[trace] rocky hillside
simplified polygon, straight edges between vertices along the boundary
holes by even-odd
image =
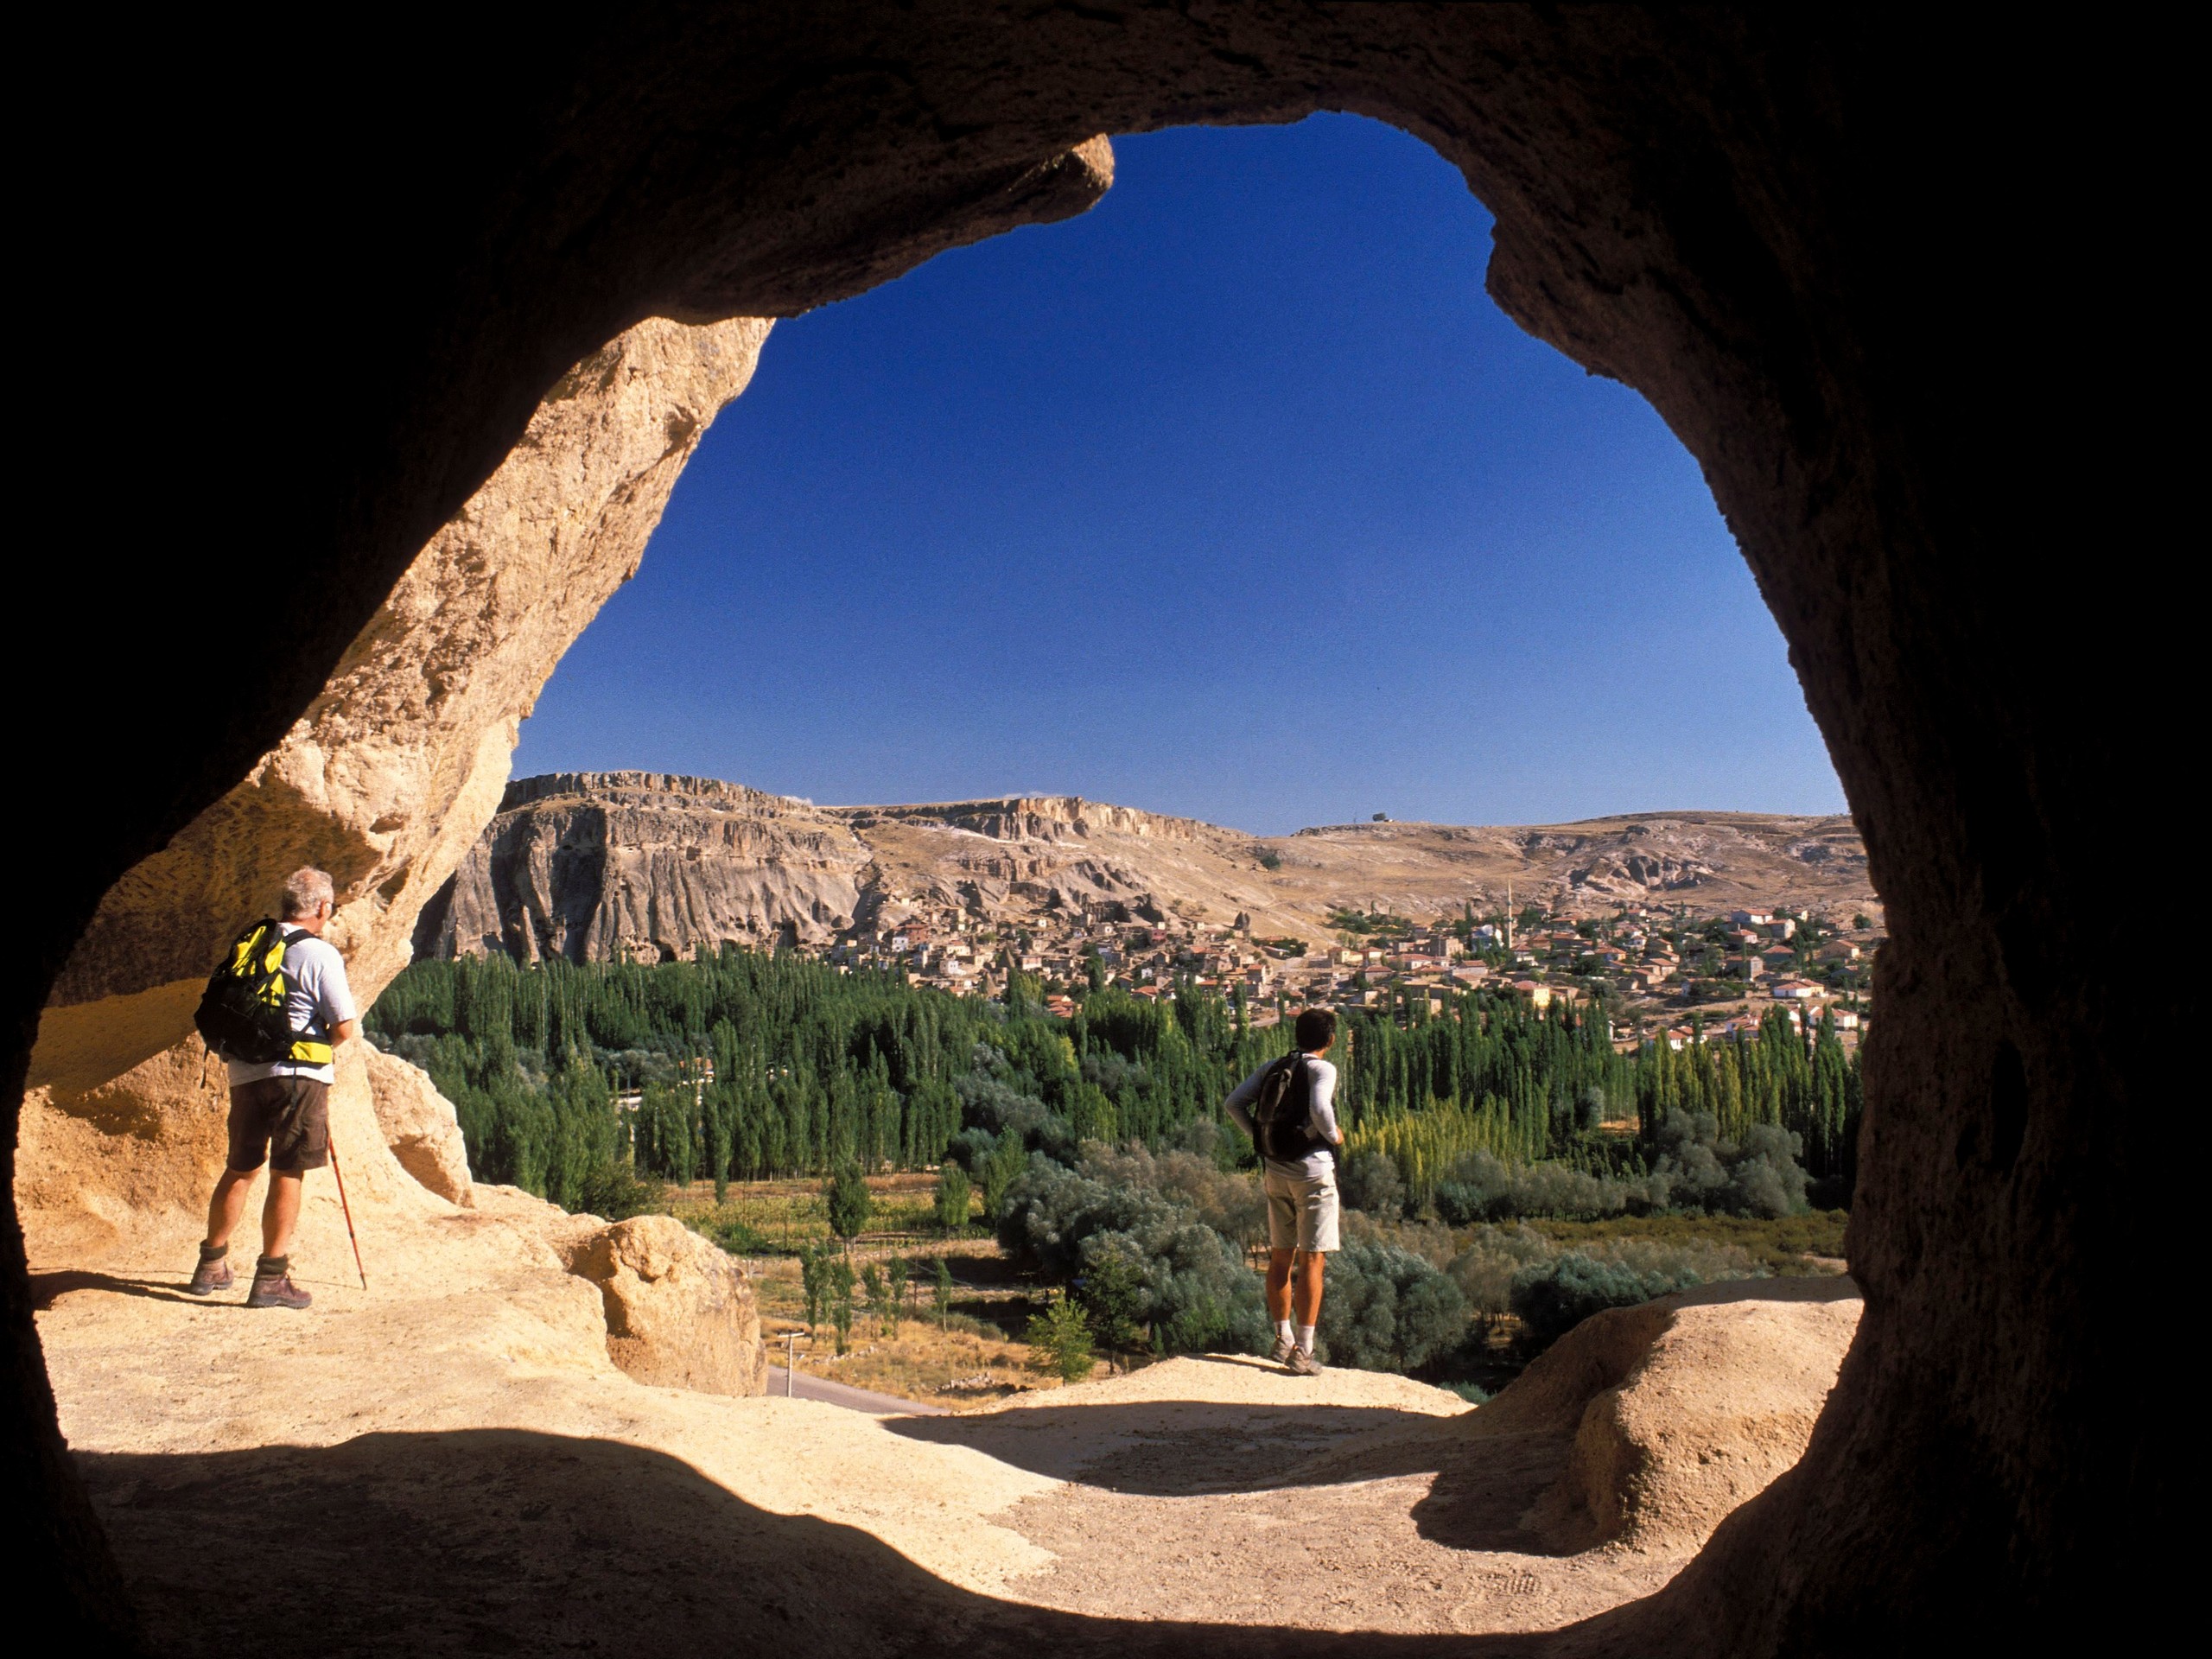
[[[1131,915],[1230,925],[1243,918],[1257,936],[1325,937],[1330,912],[1344,906],[1422,918],[1512,900],[1594,914],[1627,900],[1682,906],[1700,915],[1738,906],[1798,906],[1842,916],[1876,907],[1863,845],[1849,819],[1687,811],[1618,817],[1557,826],[1474,827],[1389,822],[1318,827],[1279,838],[1065,796],[912,805],[820,807],[715,780],[638,772],[554,774],[514,781],[492,824],[417,925],[416,955],[446,957],[505,950],[521,959],[671,959],[726,942],[817,947],[954,907],[995,924],[1120,907]]]

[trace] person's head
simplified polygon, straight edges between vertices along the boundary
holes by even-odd
[[[1303,1009],[1296,1018],[1295,1039],[1298,1048],[1304,1052],[1317,1054],[1325,1052],[1335,1041],[1338,1021],[1334,1010],[1324,1007]]]
[[[334,909],[334,886],[328,874],[311,867],[302,867],[286,878],[283,895],[281,920],[319,933]]]

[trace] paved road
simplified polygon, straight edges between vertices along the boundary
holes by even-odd
[[[862,1389],[811,1376],[802,1370],[791,1382],[791,1392],[794,1396],[839,1406],[874,1415],[912,1414],[950,1414],[946,1407],[915,1402]],[[786,1375],[783,1367],[768,1367],[768,1394],[773,1397],[785,1397]]]

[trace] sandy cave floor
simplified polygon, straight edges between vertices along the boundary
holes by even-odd
[[[883,1419],[802,1400],[736,1399],[639,1386],[607,1362],[595,1290],[550,1265],[526,1217],[411,1200],[377,1217],[375,1288],[365,1293],[334,1270],[348,1258],[334,1210],[311,1192],[298,1259],[319,1303],[302,1315],[180,1294],[191,1253],[137,1247],[89,1269],[34,1257],[41,1325],[63,1423],[160,1652],[406,1652],[1026,1653],[1041,1642],[1072,1653],[1502,1651],[1657,1587],[1683,1559],[1617,1551],[1553,1556],[1518,1522],[1560,1466],[1558,1442],[1466,1435],[1471,1412],[1454,1395],[1395,1376],[1342,1371],[1301,1382],[1251,1359],[1186,1358],[968,1414]]]

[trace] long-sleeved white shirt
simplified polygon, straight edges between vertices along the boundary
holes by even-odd
[[[1333,1092],[1338,1075],[1333,1065],[1310,1053],[1305,1057],[1312,1075],[1312,1123],[1318,1133],[1332,1144],[1341,1139],[1333,1109]],[[1262,1066],[1241,1083],[1224,1103],[1227,1112],[1238,1125],[1256,1139],[1255,1127],[1249,1108],[1257,1100],[1268,1066]],[[1268,1166],[1300,1179],[1317,1179],[1333,1171],[1333,1158],[1331,1150],[1322,1147],[1295,1163],[1266,1159]]]

